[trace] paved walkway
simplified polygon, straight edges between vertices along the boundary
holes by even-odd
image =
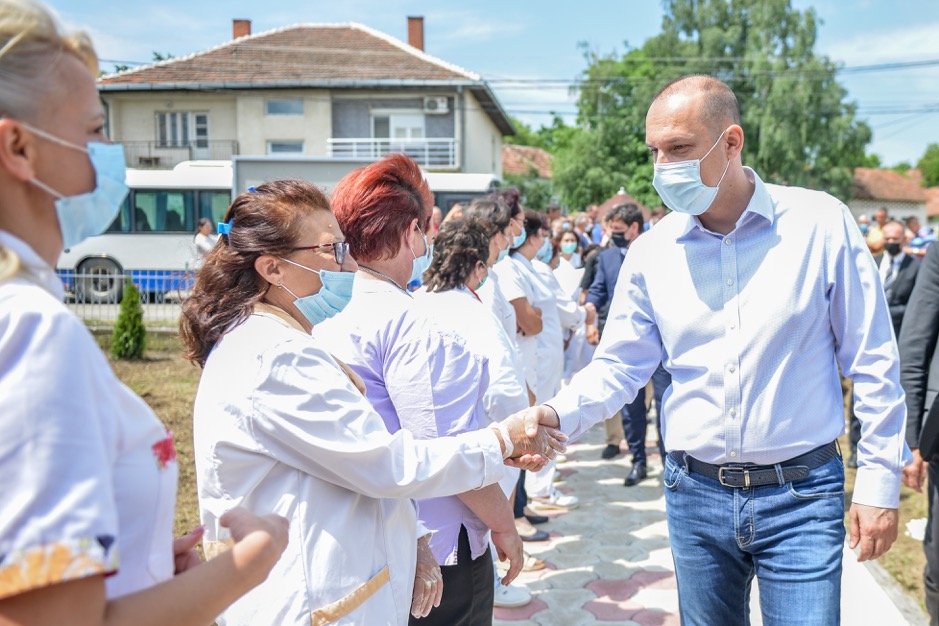
[[[602,426],[597,426],[569,450],[566,463],[558,466],[564,479],[560,489],[577,495],[581,507],[564,514],[552,515],[552,520],[543,526],[551,536],[550,541],[525,543],[528,552],[545,560],[547,567],[540,572],[522,573],[518,580],[527,584],[535,596],[529,605],[516,609],[496,609],[494,624],[502,626],[545,626],[616,625],[679,626],[677,593],[669,542],[661,480],[661,465],[657,457],[651,459],[650,478],[629,489],[622,484],[630,463],[622,456],[611,462],[599,459],[604,443]],[[862,564],[845,548],[842,603],[842,623],[846,625],[879,624],[885,626],[919,625],[929,623],[914,601],[899,591],[892,579],[880,567]],[[761,624],[756,592],[753,596],[752,624]]]

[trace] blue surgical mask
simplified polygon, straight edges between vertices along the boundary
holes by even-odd
[[[94,191],[67,197],[35,178],[31,182],[56,198],[55,204],[64,249],[71,248],[89,237],[101,234],[109,227],[116,217],[129,190],[125,183],[126,169],[123,146],[119,144],[110,144],[90,142],[84,147],[67,141],[20,121],[29,131],[52,142],[86,153],[89,157],[96,175],[96,185]]]
[[[518,248],[524,243],[527,238],[527,231],[523,229],[520,235],[514,238],[514,242],[513,243],[512,248]]]
[[[550,239],[546,238],[543,244],[539,250],[536,254],[536,258],[547,264],[550,263],[551,259],[553,255],[553,250],[552,245]]]
[[[561,244],[561,251],[566,254],[572,254],[576,251],[578,246],[577,242],[572,242],[568,241]]]
[[[412,271],[411,276],[408,282],[418,282],[418,284],[422,284],[422,277],[424,272],[429,268],[432,259],[431,252],[431,248],[427,243],[426,235],[420,230],[425,246],[425,254],[418,258],[411,249],[414,258],[412,264]]]
[[[654,164],[653,186],[667,206],[674,211],[694,215],[700,215],[706,211],[713,202],[719,190],[719,186],[729,168],[729,160],[716,187],[710,187],[703,183],[700,172],[700,164],[719,144],[727,129],[725,129],[715,143],[702,158],[670,163]]]
[[[863,224],[859,224],[859,228],[862,234],[867,234],[869,231],[869,224],[861,223]]]
[[[507,257],[509,253],[509,248],[507,247],[499,252],[496,262],[496,263],[500,262],[506,258],[508,258]]]
[[[283,284],[279,286],[295,297],[294,304],[304,317],[314,326],[334,316],[343,310],[350,301],[352,296],[355,273],[351,272],[320,270],[315,270],[286,259],[280,259],[286,262],[319,275],[322,285],[320,291],[309,296],[299,297]]]

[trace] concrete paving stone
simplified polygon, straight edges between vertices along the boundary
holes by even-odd
[[[599,578],[605,579],[622,580],[630,578],[641,570],[632,564],[622,560],[618,560],[611,562],[603,562],[592,565],[592,568]]]
[[[645,588],[639,590],[633,599],[637,603],[645,607],[650,610],[656,610],[664,612],[677,614],[678,610],[678,601],[677,588],[667,589],[657,589]]]
[[[573,589],[553,589],[552,591],[539,594],[538,598],[544,601],[552,611],[576,607],[580,607],[587,602],[596,598],[596,594],[584,587]],[[598,581],[596,581],[588,584],[594,584]]]
[[[541,611],[533,616],[534,621],[541,626],[582,626],[593,623],[594,616],[590,613],[582,609],[565,607],[563,608]]]
[[[510,608],[494,608],[494,624],[498,620],[509,622],[517,626],[519,622],[531,623],[532,616],[548,607],[544,601],[536,597],[528,604],[522,607]]]
[[[549,571],[542,576],[540,581],[549,585],[551,589],[578,589],[586,587],[589,583],[598,579],[599,577],[592,567],[582,567],[573,569]]]

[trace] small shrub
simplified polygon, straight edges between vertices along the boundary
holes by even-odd
[[[118,316],[111,338],[110,349],[112,356],[119,359],[138,359],[143,356],[147,340],[147,332],[143,320],[143,313],[139,292],[129,277],[126,282]]]

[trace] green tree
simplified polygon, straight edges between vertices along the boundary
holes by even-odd
[[[836,80],[836,67],[828,58],[814,53],[817,30],[815,12],[794,10],[790,0],[665,0],[661,33],[620,57],[586,52],[588,64],[581,77],[578,122],[593,137],[559,153],[555,183],[563,199],[596,202],[614,193],[624,178],[627,191],[646,205],[660,202],[651,186],[651,168],[644,144],[644,116],[655,93],[668,82],[685,74],[709,74],[726,82],[738,97],[746,139],[742,162],[753,167],[766,181],[826,190],[843,199],[850,197],[854,167],[868,161],[864,149],[872,137],[869,127],[855,118],[856,105],[845,101],[846,92]],[[598,167],[608,168],[606,179],[592,171]]]
[[[140,294],[129,277],[126,282],[118,316],[111,338],[110,349],[111,353],[115,358],[124,359],[138,359],[143,356],[147,340],[147,332],[143,320],[143,312],[140,299]]]
[[[531,168],[529,172],[523,175],[515,174],[509,174],[504,176],[506,186],[513,186],[518,188],[521,196],[521,203],[523,207],[539,210],[543,210],[548,204],[556,201],[552,187],[552,181],[539,177],[537,170]]]
[[[931,187],[939,185],[939,144],[935,143],[930,143],[924,154],[918,162],[917,166],[922,176],[922,181],[924,186]]]

